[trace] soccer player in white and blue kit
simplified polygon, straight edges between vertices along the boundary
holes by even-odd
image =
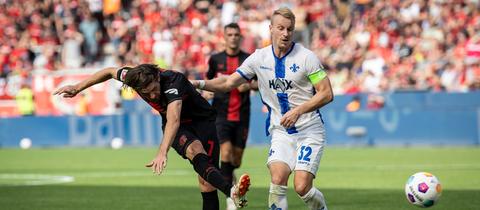
[[[228,91],[250,80],[256,76],[263,103],[267,106],[269,111],[266,123],[266,129],[267,135],[272,135],[271,146],[267,163],[271,176],[268,208],[274,210],[288,210],[287,195],[287,185],[290,174],[294,171],[294,188],[297,193],[311,210],[327,210],[323,194],[313,186],[313,180],[317,172],[325,143],[325,131],[322,118],[319,109],[333,100],[333,95],[330,82],[317,56],[311,51],[292,41],[295,19],[294,14],[288,8],[281,8],[273,12],[270,28],[272,45],[257,50],[243,62],[236,72],[227,78],[222,78],[206,81],[200,80],[191,82],[198,88],[213,91]]]

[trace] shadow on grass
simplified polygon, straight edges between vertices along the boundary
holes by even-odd
[[[197,188],[185,187],[143,187],[111,186],[83,186],[61,185],[44,186],[0,187],[0,209],[34,209],[38,210],[71,209],[112,209],[116,210],[127,209],[139,209],[146,210],[150,209],[163,210],[190,210],[201,209],[201,196]],[[414,209],[418,208],[408,204],[402,190],[375,190],[343,189],[322,189],[331,210],[387,210]],[[477,209],[480,204],[480,190],[445,190],[439,204],[434,206],[434,210],[453,209],[469,210]],[[249,199],[249,206],[245,209],[266,209],[268,188],[252,188],[248,195]],[[299,198],[294,194],[293,190],[289,188],[289,209],[294,210],[307,209]],[[221,209],[224,209],[224,196],[219,192]]]

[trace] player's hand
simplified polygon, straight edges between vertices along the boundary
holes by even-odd
[[[68,85],[63,87],[62,87],[56,90],[53,94],[56,95],[61,95],[65,98],[71,98],[78,94],[79,92],[75,85]]]
[[[159,175],[163,172],[167,165],[167,158],[166,154],[158,154],[150,163],[146,164],[146,167],[150,167],[152,170],[154,174]]]
[[[250,84],[249,83],[245,83],[243,84],[238,87],[237,88],[240,93],[242,93],[251,89],[250,86]]]
[[[300,115],[300,113],[296,110],[298,109],[292,109],[283,115],[283,116],[280,121],[280,123],[283,127],[288,128],[293,127],[298,119]]]
[[[197,80],[189,80],[190,82],[195,88],[199,88],[199,81]]]

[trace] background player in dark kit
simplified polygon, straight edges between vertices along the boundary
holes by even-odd
[[[256,88],[256,81],[252,84],[245,84],[229,92],[224,93],[218,92],[214,94],[212,105],[217,111],[217,116],[216,123],[218,136],[220,141],[221,171],[225,178],[230,182],[234,181],[233,169],[240,167],[243,154],[245,148],[248,135],[249,122],[250,118],[250,88]],[[235,23],[230,23],[224,27],[225,50],[219,53],[212,55],[208,61],[209,67],[206,77],[210,79],[217,77],[228,76],[236,71],[237,69],[249,55],[240,49],[241,37],[241,33],[239,25]]]

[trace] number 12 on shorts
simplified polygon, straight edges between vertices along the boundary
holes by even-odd
[[[301,146],[300,151],[300,153],[298,157],[298,160],[309,161],[310,161],[310,156],[312,152],[312,148],[309,146]]]

